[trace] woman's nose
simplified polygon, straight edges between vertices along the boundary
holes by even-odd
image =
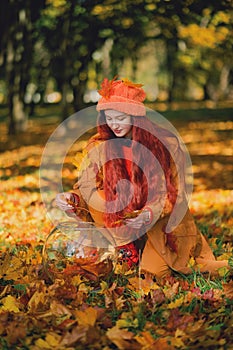
[[[119,128],[119,122],[115,121],[113,121],[112,124],[112,128],[115,129]]]

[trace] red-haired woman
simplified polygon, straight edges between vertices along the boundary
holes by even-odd
[[[191,273],[194,269],[212,274],[217,274],[220,267],[230,268],[227,260],[217,261],[205,239],[196,226],[187,206],[185,168],[185,154],[182,150],[177,136],[154,123],[146,117],[146,110],[143,102],[146,96],[140,84],[134,84],[127,80],[110,80],[104,79],[100,92],[101,97],[97,105],[99,113],[97,124],[98,132],[88,143],[86,158],[81,167],[79,178],[72,191],[57,195],[56,201],[61,210],[70,211],[75,206],[87,207],[91,215],[91,220],[108,228],[116,245],[129,266],[140,264],[141,270],[158,278],[164,277],[170,274],[172,270],[186,274]],[[190,259],[195,262],[195,266],[189,267]]]

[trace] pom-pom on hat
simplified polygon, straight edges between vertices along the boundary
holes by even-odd
[[[143,84],[136,84],[128,80],[129,79],[116,80],[116,77],[109,81],[106,77],[101,84],[101,89],[98,91],[101,97],[97,104],[97,111],[110,109],[115,110],[134,116],[145,116],[146,112],[145,107],[143,103],[146,97],[146,93],[142,88]]]

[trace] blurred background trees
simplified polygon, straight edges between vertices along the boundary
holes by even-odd
[[[232,52],[233,36],[232,3],[227,0],[214,1],[188,0],[104,0],[100,1],[86,0],[2,0],[0,4],[0,104],[7,106],[7,115],[10,135],[27,128],[28,115],[33,114],[35,105],[41,104],[58,103],[60,107],[62,120],[68,117],[71,111],[77,111],[89,104],[95,103],[98,98],[97,89],[104,76],[111,78],[116,75],[144,83],[149,103],[160,101],[167,103],[174,101],[193,101],[210,100],[214,102],[231,99],[233,94],[233,56]]]

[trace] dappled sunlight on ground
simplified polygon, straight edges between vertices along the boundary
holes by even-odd
[[[87,274],[78,274],[73,270],[73,275],[68,275],[68,268],[61,278],[51,281],[43,268],[42,253],[43,244],[52,228],[52,224],[47,217],[40,193],[39,172],[41,157],[46,141],[56,125],[46,125],[41,121],[31,123],[28,132],[11,139],[5,134],[0,135],[0,172],[1,180],[0,205],[1,209],[0,228],[0,347],[7,350],[14,349],[42,350],[47,349],[114,349],[118,343],[121,349],[191,349],[232,347],[231,331],[232,327],[233,285],[232,278],[226,270],[221,270],[216,278],[194,272],[187,277],[174,273],[159,283],[151,280],[141,278],[137,269],[127,270],[124,265],[120,265],[111,273],[92,275],[90,281]],[[205,236],[218,260],[228,259],[232,256],[233,226],[233,215],[232,165],[230,157],[230,131],[221,133],[208,129],[208,123],[200,124],[195,129],[193,124],[181,125],[179,120],[179,130],[190,152],[194,173],[194,192],[190,201],[190,209],[199,228]],[[76,169],[71,163],[74,155],[79,149],[80,145],[74,145],[67,156],[63,167],[64,185],[66,189],[71,188],[77,176]],[[42,185],[49,187],[53,186],[50,172]]]

